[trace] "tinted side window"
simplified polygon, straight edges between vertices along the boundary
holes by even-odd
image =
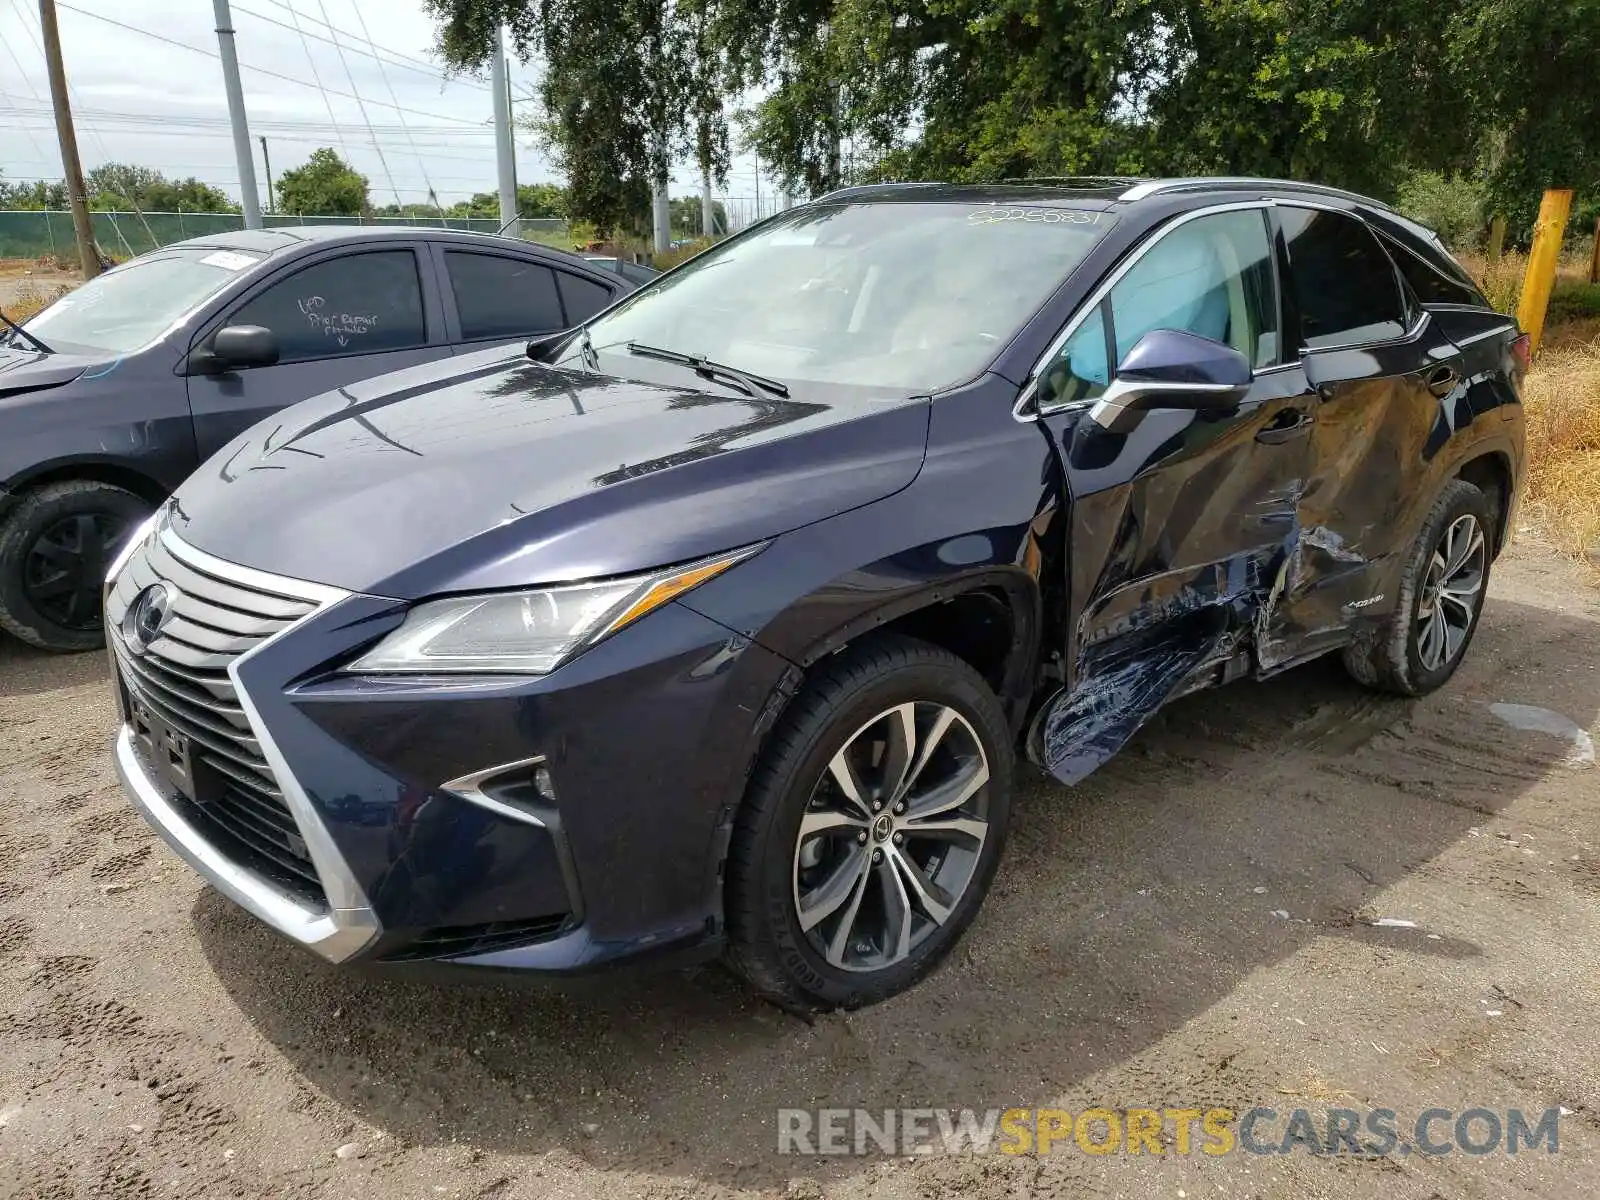
[[[464,338],[516,337],[565,327],[552,269],[529,261],[495,255],[447,250],[445,258]]]
[[[1405,330],[1405,306],[1393,266],[1373,233],[1360,221],[1342,213],[1281,205],[1275,210],[1287,243],[1292,278],[1299,307],[1303,342],[1309,348],[1379,341],[1401,337]]]
[[[1278,307],[1273,281],[1272,257],[1262,210],[1240,210],[1194,219],[1167,232],[1115,285],[1110,293],[1117,362],[1147,333],[1159,329],[1187,331],[1234,347],[1257,368],[1278,361]]]
[[[1413,292],[1422,303],[1449,303],[1488,308],[1488,302],[1476,288],[1468,283],[1444,272],[1406,247],[1386,238],[1393,260]]]
[[[567,323],[572,326],[580,323],[609,305],[613,295],[612,291],[590,280],[562,271],[556,271],[561,295],[566,311]]]
[[[280,346],[280,363],[372,353],[426,345],[427,338],[415,255],[408,250],[357,253],[323,261],[294,273],[249,301],[228,318],[228,324],[262,325],[274,331]]]
[[[1110,379],[1110,369],[1104,317],[1105,306],[1102,302],[1077,329],[1043,372],[1040,383],[1040,398],[1043,403],[1053,405],[1097,398],[1105,391]]]

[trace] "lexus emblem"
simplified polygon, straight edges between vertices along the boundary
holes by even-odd
[[[175,592],[163,583],[156,583],[141,592],[129,609],[124,619],[124,633],[131,651],[142,654],[159,636],[174,614],[177,596]]]

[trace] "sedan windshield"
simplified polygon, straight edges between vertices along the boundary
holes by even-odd
[[[192,309],[260,259],[257,255],[227,250],[197,248],[137,258],[84,284],[25,322],[23,327],[56,350],[128,353],[147,345]]]
[[[1111,214],[1083,209],[962,203],[893,202],[826,204],[798,209],[766,223],[758,231],[709,250],[590,324],[588,341],[595,351],[627,356],[629,343],[693,356],[734,370],[785,381],[836,383],[915,393],[960,383],[975,376],[1048,297],[1115,221]],[[562,360],[577,363],[581,349],[574,346]]]

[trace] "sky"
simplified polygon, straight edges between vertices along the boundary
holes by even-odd
[[[321,146],[332,146],[368,177],[373,204],[426,202],[430,184],[443,205],[497,187],[489,77],[446,76],[433,51],[434,27],[416,0],[233,0],[231,8],[258,188],[266,195],[260,138],[265,135],[274,178]],[[151,166],[171,177],[195,176],[238,199],[239,188],[211,2],[197,0],[57,0],[58,21],[82,164],[86,171],[109,160]],[[35,0],[0,0],[0,174],[10,181],[62,178]],[[517,133],[518,182],[560,181],[530,134]],[[538,64],[510,63],[514,112],[533,114]],[[756,191],[755,162],[748,156],[735,160],[724,196],[749,197]],[[698,171],[686,163],[674,171],[673,194],[699,193]],[[765,202],[773,185],[763,176],[758,186]]]

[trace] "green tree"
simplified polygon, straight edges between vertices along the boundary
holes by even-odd
[[[718,69],[706,56],[714,50],[701,0],[424,0],[425,9],[438,21],[440,51],[446,62],[458,70],[477,70],[490,59],[501,24],[510,28],[513,47],[524,62],[537,51],[543,61],[539,88],[543,114],[531,122],[566,179],[564,217],[591,222],[603,232],[640,229],[648,224],[651,180],[667,178],[674,157],[693,154],[719,181],[727,174],[727,133],[720,94],[712,84]]]
[[[1530,235],[1542,191],[1552,187],[1577,187],[1580,203],[1600,188],[1600,87],[1596,83],[1596,63],[1600,61],[1600,7],[1591,0],[1477,0],[1460,8],[1452,20],[1450,53],[1442,68],[1460,78],[1468,99],[1461,114],[1478,128],[1494,131],[1482,153],[1493,208],[1508,215],[1514,237],[1523,241]]]
[[[64,181],[31,180],[26,182],[8,183],[0,177],[0,209],[39,210],[63,210],[68,207],[69,199]]]
[[[133,164],[107,163],[90,170],[84,177],[91,207],[100,211],[191,212],[234,213],[240,209],[225,193],[192,177],[182,180],[170,180],[157,170]]]
[[[314,151],[302,166],[282,172],[277,181],[277,207],[282,212],[306,215],[360,215],[370,209],[368,179],[350,167],[333,149],[325,147]]]

